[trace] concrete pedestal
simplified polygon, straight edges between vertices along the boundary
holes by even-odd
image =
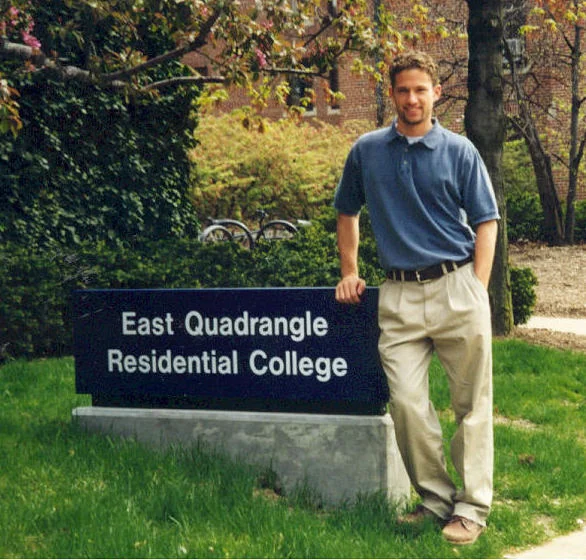
[[[248,463],[271,467],[279,477],[285,491],[289,491],[301,484],[307,484],[321,496],[326,504],[334,505],[345,500],[352,501],[358,494],[382,491],[394,502],[405,502],[409,497],[409,481],[396,444],[393,424],[390,416],[354,416],[197,410],[116,408],[111,407],[81,407],[73,410],[73,419],[88,430],[134,438],[138,441],[160,448],[178,444],[187,446],[202,442]]]

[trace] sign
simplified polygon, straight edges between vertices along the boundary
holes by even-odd
[[[336,303],[333,288],[98,290],[74,291],[74,346],[77,393],[91,393],[94,406],[142,406],[343,413],[382,413],[388,398],[388,391],[378,355],[377,288],[368,288],[359,306]]]

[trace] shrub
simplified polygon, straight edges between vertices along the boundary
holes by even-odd
[[[509,241],[513,242],[521,240],[534,241],[540,241],[544,239],[544,220],[543,213],[539,197],[537,193],[522,191],[515,191],[506,195],[507,215],[507,233]]]
[[[575,242],[581,242],[586,243],[586,200],[581,200],[576,203],[575,208]]]
[[[69,334],[66,330],[63,313],[67,298],[66,286],[68,277],[57,256],[44,253],[33,253],[17,244],[10,244],[0,254],[0,290],[2,294],[0,301],[0,361],[7,356],[39,356],[59,354],[69,339]]]
[[[3,171],[0,175],[0,241],[16,241],[28,246],[47,246],[51,241],[72,246],[86,239],[114,241],[135,236],[156,238],[168,235],[183,235],[198,228],[187,192],[190,168],[186,153],[195,143],[192,132],[195,121],[193,103],[200,94],[195,87],[165,91],[157,98],[133,97],[91,85],[54,79],[46,72],[30,73],[14,71],[13,63],[0,62],[0,71],[10,78],[11,85],[19,90],[20,114],[24,125],[17,138],[5,134],[0,137],[0,159]],[[116,52],[119,44],[132,45],[112,31],[111,22],[118,16],[106,17],[98,24],[91,18],[71,19],[80,7],[64,1],[35,2],[31,9],[39,31],[55,29],[58,21],[76,20],[78,27],[63,26],[57,34],[39,37],[48,52],[55,51],[63,62],[84,67],[91,50]],[[151,26],[145,21],[144,36],[133,38],[145,52],[156,51],[151,44],[174,46],[172,38],[164,33],[148,30]],[[169,71],[150,71],[160,79],[187,72],[180,68]],[[75,40],[75,34],[91,36],[84,53]]]
[[[534,289],[538,282],[537,278],[531,268],[519,268],[511,267],[511,278],[513,309],[513,317],[515,325],[525,324],[531,316],[536,302],[536,294]]]
[[[13,243],[0,247],[0,290],[3,295],[0,299],[0,361],[10,357],[35,357],[68,354],[72,351],[72,321],[71,294],[73,289],[98,288],[110,289],[123,288],[189,288],[252,285],[246,271],[252,269],[251,254],[233,244],[218,246],[203,246],[198,241],[168,239],[157,242],[148,241],[130,246],[126,244],[112,247],[103,242],[97,245],[86,243],[72,250],[62,249],[31,251]]]
[[[252,119],[243,110],[221,116],[202,116],[197,131],[199,146],[190,153],[194,163],[192,192],[194,204],[200,220],[211,217],[240,219],[254,225],[254,212],[260,208],[267,210],[272,217],[290,219],[294,218],[313,219],[333,200],[333,193],[342,171],[346,155],[361,130],[361,125],[356,123],[341,128],[318,122],[310,124],[287,119],[276,122]]]
[[[339,265],[335,234],[327,218],[304,229],[293,239],[276,243],[261,242],[254,251],[248,251],[233,243],[204,245],[195,240],[166,239],[113,247],[105,243],[83,245],[71,250],[62,249],[31,252],[13,243],[0,247],[0,328],[0,361],[12,357],[34,357],[69,354],[72,350],[72,323],[71,294],[73,289],[96,288],[110,289],[165,288],[271,287],[335,286],[339,278]],[[513,303],[515,324],[522,324],[529,318],[535,303],[535,277],[530,269],[512,269]],[[385,277],[379,266],[376,248],[365,219],[362,227],[365,234],[360,249],[360,271],[369,286],[378,286]]]
[[[505,143],[503,153],[503,177],[506,194],[529,193],[538,194],[537,187],[531,159],[524,140],[513,140]]]
[[[524,141],[520,140],[505,142],[503,154],[503,175],[507,213],[507,232],[509,241],[513,242],[521,240],[538,241],[543,239],[543,214],[537,188],[531,160]]]

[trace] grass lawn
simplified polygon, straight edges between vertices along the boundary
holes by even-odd
[[[0,557],[55,558],[248,558],[499,558],[517,547],[526,547],[579,528],[578,521],[586,516],[586,355],[533,346],[516,340],[499,340],[495,342],[495,500],[488,530],[475,545],[457,548],[445,543],[433,522],[416,527],[398,526],[393,508],[381,495],[363,496],[354,504],[328,510],[320,509],[310,491],[281,498],[259,487],[258,479],[264,468],[237,464],[204,448],[155,452],[134,442],[83,433],[70,421],[73,407],[89,405],[89,397],[75,394],[73,359],[10,362],[0,368]],[[447,386],[439,365],[434,361],[431,374],[434,399],[444,426],[446,443],[454,429]]]

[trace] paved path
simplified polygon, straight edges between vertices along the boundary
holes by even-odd
[[[584,524],[582,530],[564,536],[558,537],[543,545],[515,555],[506,556],[507,558],[530,559],[586,559],[586,527]],[[541,317],[531,317],[525,327],[529,328],[544,329],[555,331],[572,333],[586,336],[586,319]]]
[[[586,526],[583,529],[572,534],[559,537],[539,547],[531,549],[516,555],[507,555],[506,558],[523,559],[586,559]]]
[[[562,318],[546,317],[532,316],[524,327],[539,329],[546,329],[554,331],[572,333],[586,336],[586,319],[580,318]]]

